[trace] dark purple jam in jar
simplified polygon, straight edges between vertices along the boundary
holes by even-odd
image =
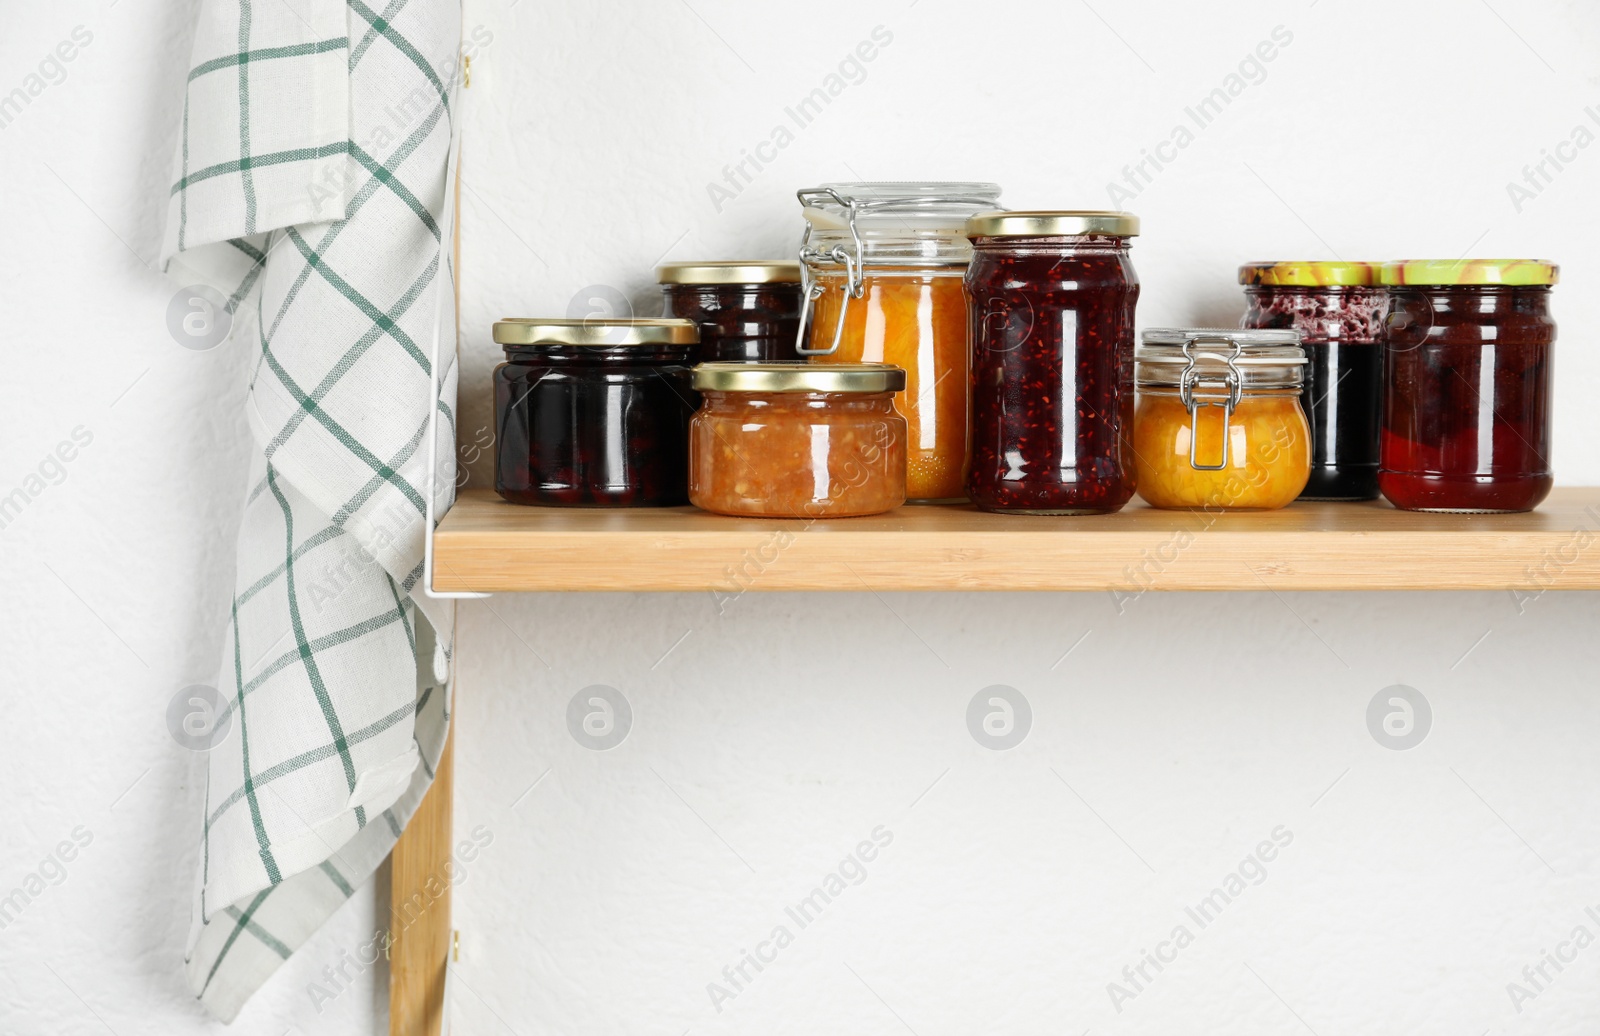
[[[687,504],[687,428],[699,401],[691,386],[690,353],[698,339],[695,325],[683,320],[548,319],[498,321],[492,330],[508,359],[494,370],[496,437],[495,487],[501,497],[512,503],[553,506],[600,507],[673,506]]]
[[[1138,234],[1138,217],[1122,212],[1017,212],[974,215],[966,226],[975,251],[965,278],[971,333],[969,497],[980,509],[1002,513],[1087,514],[1117,512],[1136,489],[1132,447],[1134,403],[1134,314],[1140,286],[1128,254],[1129,238]]]
[[[1311,428],[1312,464],[1310,479],[1299,498],[1313,500],[1369,500],[1378,497],[1379,430],[1383,364],[1382,346],[1386,293],[1379,283],[1378,264],[1340,261],[1250,263],[1239,267],[1239,282],[1245,286],[1248,306],[1241,328],[1299,330],[1308,362],[1301,400]]]
[[[1385,352],[1386,389],[1379,484],[1384,496],[1400,509],[1463,512],[1519,512],[1534,509],[1551,491],[1552,369],[1556,325],[1549,311],[1549,298],[1559,272],[1554,262],[1492,259],[1386,263],[1381,276],[1390,293]]]
[[[700,344],[694,355],[697,362],[803,362],[797,350],[802,287],[799,262],[757,260],[669,263],[657,268],[664,296],[666,316],[691,320],[700,328]]]

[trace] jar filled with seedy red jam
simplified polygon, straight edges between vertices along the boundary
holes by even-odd
[[[1386,328],[1384,413],[1379,484],[1384,496],[1402,510],[1465,512],[1518,512],[1532,510],[1547,496],[1554,482],[1551,466],[1551,377],[1556,326],[1549,312],[1549,294],[1559,275],[1554,263],[1529,260],[1442,260],[1386,263],[1381,275],[1390,297]]]
[[[1130,238],[1139,233],[1138,217],[1118,211],[1014,211],[979,214],[966,223],[975,251],[965,279],[971,321],[970,428],[971,458],[966,490],[973,503],[986,511],[1033,514],[1089,514],[1117,512],[1136,489],[1132,447],[1134,403],[1134,315],[1140,285],[1128,255]]]
[[[696,326],[687,320],[577,319],[512,319],[494,323],[493,339],[503,346],[507,360],[494,370],[496,441],[495,489],[511,503],[553,506],[600,507],[674,506],[688,503],[687,427],[699,402],[691,385],[690,352],[699,339]]]
[[[665,263],[657,270],[665,301],[665,315],[694,321],[700,329],[700,343],[694,354],[697,362],[739,362],[754,363],[803,362],[797,348],[802,291],[800,267],[797,261],[751,260]]]
[[[1298,261],[1244,264],[1239,269],[1239,282],[1245,286],[1248,306],[1241,328],[1298,330],[1307,358],[1302,401],[1311,432],[1312,468],[1302,499],[1347,501],[1370,500],[1378,497],[1379,430],[1383,364],[1382,345],[1387,294],[1379,283],[1379,264],[1350,261]]]

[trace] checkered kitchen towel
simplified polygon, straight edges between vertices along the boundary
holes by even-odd
[[[432,491],[440,515],[453,500],[455,371],[446,200],[461,33],[458,0],[233,0],[203,0],[186,93],[164,252],[171,272],[204,280],[233,329],[232,348],[250,348],[255,358],[247,412],[256,447],[239,539],[235,590],[218,688],[228,729],[211,749],[201,865],[187,964],[191,987],[212,1012],[227,1019],[382,863],[430,783],[447,728],[452,609],[421,594],[430,414],[438,407],[440,472]],[[437,397],[429,379],[436,326],[443,330]]]

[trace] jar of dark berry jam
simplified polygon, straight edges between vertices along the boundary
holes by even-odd
[[[1132,451],[1134,403],[1134,315],[1140,285],[1128,255],[1130,238],[1139,232],[1138,218],[1129,213],[1093,211],[988,212],[970,218],[965,229],[975,251],[965,279],[971,326],[970,418],[971,460],[966,486],[970,500],[984,510],[1009,513],[1084,514],[1116,512],[1133,496],[1136,480]]]
[[[493,324],[493,339],[504,347],[506,361],[494,370],[497,436],[495,480],[497,493],[511,503],[579,507],[673,506],[687,503],[687,428],[698,402],[691,385],[689,358],[699,336],[695,325],[687,320],[567,319],[508,319]]]
[[[1308,362],[1301,400],[1311,429],[1312,461],[1311,475],[1300,498],[1311,500],[1369,500],[1378,497],[1379,431],[1383,360],[1382,337],[1387,294],[1379,284],[1378,264],[1347,261],[1299,261],[1244,264],[1239,270],[1239,282],[1245,286],[1248,307],[1240,326],[1247,329],[1287,329],[1300,331]]]
[[[1444,260],[1386,263],[1381,274],[1390,296],[1386,325],[1384,413],[1379,484],[1384,496],[1402,510],[1468,512],[1519,512],[1534,509],[1551,490],[1551,374],[1556,326],[1549,312],[1550,289],[1559,279],[1555,263],[1530,260]]]
[[[694,355],[698,362],[802,362],[797,346],[802,287],[798,261],[757,261],[674,262],[660,266],[657,272],[664,296],[666,316],[691,320],[700,327],[700,344]]]

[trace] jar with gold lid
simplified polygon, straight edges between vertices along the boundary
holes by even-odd
[[[895,409],[894,396],[905,387],[905,372],[886,364],[831,365],[706,363],[694,368],[693,383],[704,401],[691,422],[689,438],[689,498],[694,505],[708,511],[735,516],[802,518],[852,517],[889,511],[905,501],[905,420]]]
[[[1310,428],[1300,403],[1305,357],[1297,330],[1146,329],[1136,359],[1139,399],[1133,423],[1138,496],[1158,508],[1259,510],[1283,507],[1303,491],[1311,472]]]
[[[700,342],[695,354],[697,362],[800,362],[803,358],[796,352],[802,289],[799,263],[791,259],[676,262],[657,267],[667,316],[692,320],[700,329]]]
[[[685,320],[591,319],[506,319],[493,324],[493,339],[503,347],[507,359],[494,370],[496,437],[495,489],[511,503],[552,506],[613,507],[682,505],[687,502],[686,430],[693,411],[689,353],[699,339],[695,325]]]

